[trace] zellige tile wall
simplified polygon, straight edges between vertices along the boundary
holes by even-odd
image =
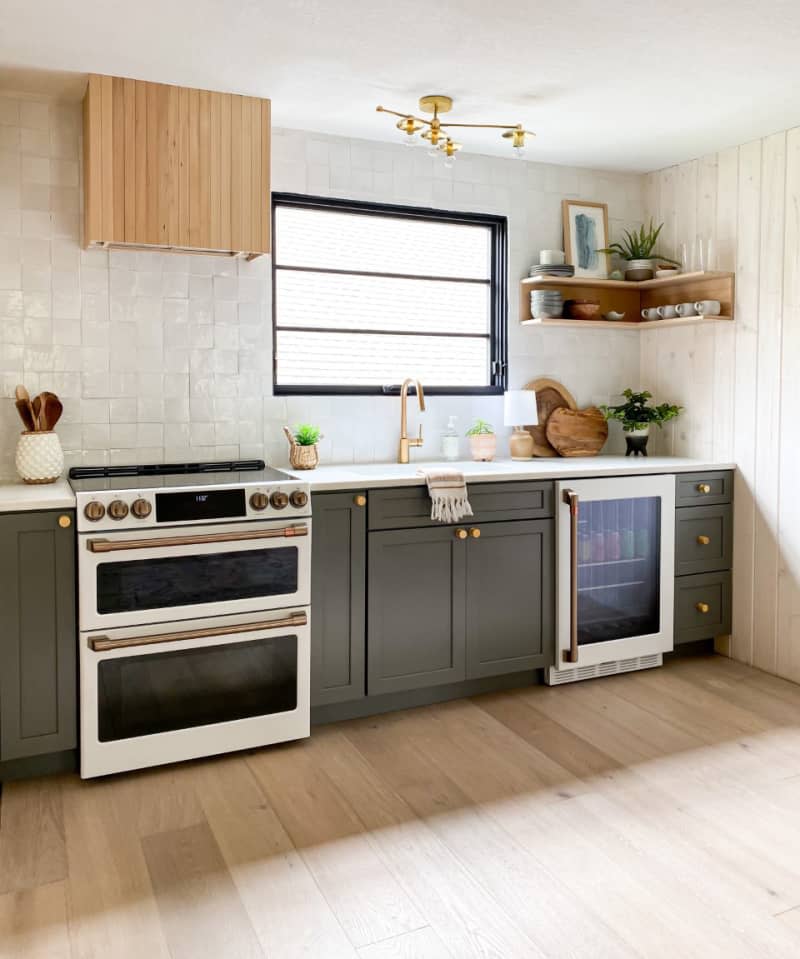
[[[286,399],[272,396],[269,258],[247,262],[225,258],[125,251],[80,250],[81,105],[0,94],[0,391],[9,398],[20,381],[32,392],[51,388],[63,398],[65,411],[58,429],[69,464],[261,456],[278,465],[287,461],[281,426],[311,420],[324,429],[322,456],[328,462],[392,459],[397,448],[398,398],[328,397]],[[638,333],[522,328],[518,323],[518,282],[540,249],[561,246],[560,202],[566,195],[609,202],[612,233],[643,218],[644,178],[463,154],[450,172],[421,152],[394,145],[276,129],[273,133],[273,189],[504,214],[509,217],[509,341],[511,386],[519,386],[536,375],[560,378],[583,404],[604,401],[639,379]],[[434,397],[423,417],[426,444],[419,457],[438,457],[439,435],[451,413],[458,414],[460,431],[479,413],[504,433],[501,399]],[[14,446],[20,427],[12,402],[0,403],[0,476],[13,477]]]

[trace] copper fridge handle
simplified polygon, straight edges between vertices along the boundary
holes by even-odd
[[[91,649],[97,652],[132,647],[206,638],[279,628],[288,628],[305,626],[308,622],[306,612],[294,612],[286,616],[273,620],[191,630],[113,639],[103,635],[90,638],[87,643]]]
[[[563,502],[569,507],[570,517],[570,642],[569,649],[564,651],[563,656],[565,662],[572,663],[577,663],[579,654],[578,645],[578,531],[579,495],[572,490],[567,489],[562,492]]]
[[[104,553],[118,551],[164,547],[197,545],[277,538],[287,538],[308,535],[308,526],[304,524],[296,524],[277,529],[220,533],[196,535],[186,535],[158,538],[125,540],[89,539],[86,547],[93,553]]]

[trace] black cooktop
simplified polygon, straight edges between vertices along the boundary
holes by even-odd
[[[100,477],[160,476],[170,475],[227,472],[238,472],[264,470],[265,461],[257,459],[250,460],[197,462],[176,464],[140,464],[88,467],[72,467],[69,472],[69,478],[79,480]]]
[[[74,467],[69,470],[70,486],[77,492],[93,492],[107,490],[133,490],[151,488],[180,488],[246,484],[262,485],[295,481],[295,478],[285,472],[266,466],[263,460],[242,460],[219,463],[199,463],[126,466]]]

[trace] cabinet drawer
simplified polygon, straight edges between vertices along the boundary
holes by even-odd
[[[729,504],[720,506],[689,507],[676,510],[675,565],[676,576],[729,569],[732,564],[732,508]]]
[[[713,472],[677,474],[676,479],[676,507],[725,504],[733,501],[733,473],[729,471]]]
[[[675,645],[712,638],[730,633],[731,629],[731,572],[718,572],[682,577],[675,580],[675,614],[674,619]]]
[[[468,494],[475,516],[467,518],[471,523],[549,518],[553,516],[554,488],[552,482],[510,482],[512,483],[468,484]],[[431,520],[431,503],[426,486],[371,490],[369,496],[368,519],[369,530],[412,528],[441,525]]]

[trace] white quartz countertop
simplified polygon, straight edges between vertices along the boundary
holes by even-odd
[[[0,481],[0,513],[52,509],[69,509],[75,507],[75,498],[72,490],[67,480],[63,478],[51,484],[26,484],[21,481]]]
[[[312,471],[292,471],[292,475],[309,483],[312,491],[325,491],[420,485],[426,481],[417,471],[424,468],[441,467],[455,468],[463,472],[468,483],[600,477],[692,472],[735,469],[735,464],[708,460],[674,457],[644,457],[598,456],[589,457],[538,459],[515,461],[508,459],[497,459],[491,462],[460,461],[448,463],[441,461],[416,461],[409,464],[349,464],[322,466]]]

